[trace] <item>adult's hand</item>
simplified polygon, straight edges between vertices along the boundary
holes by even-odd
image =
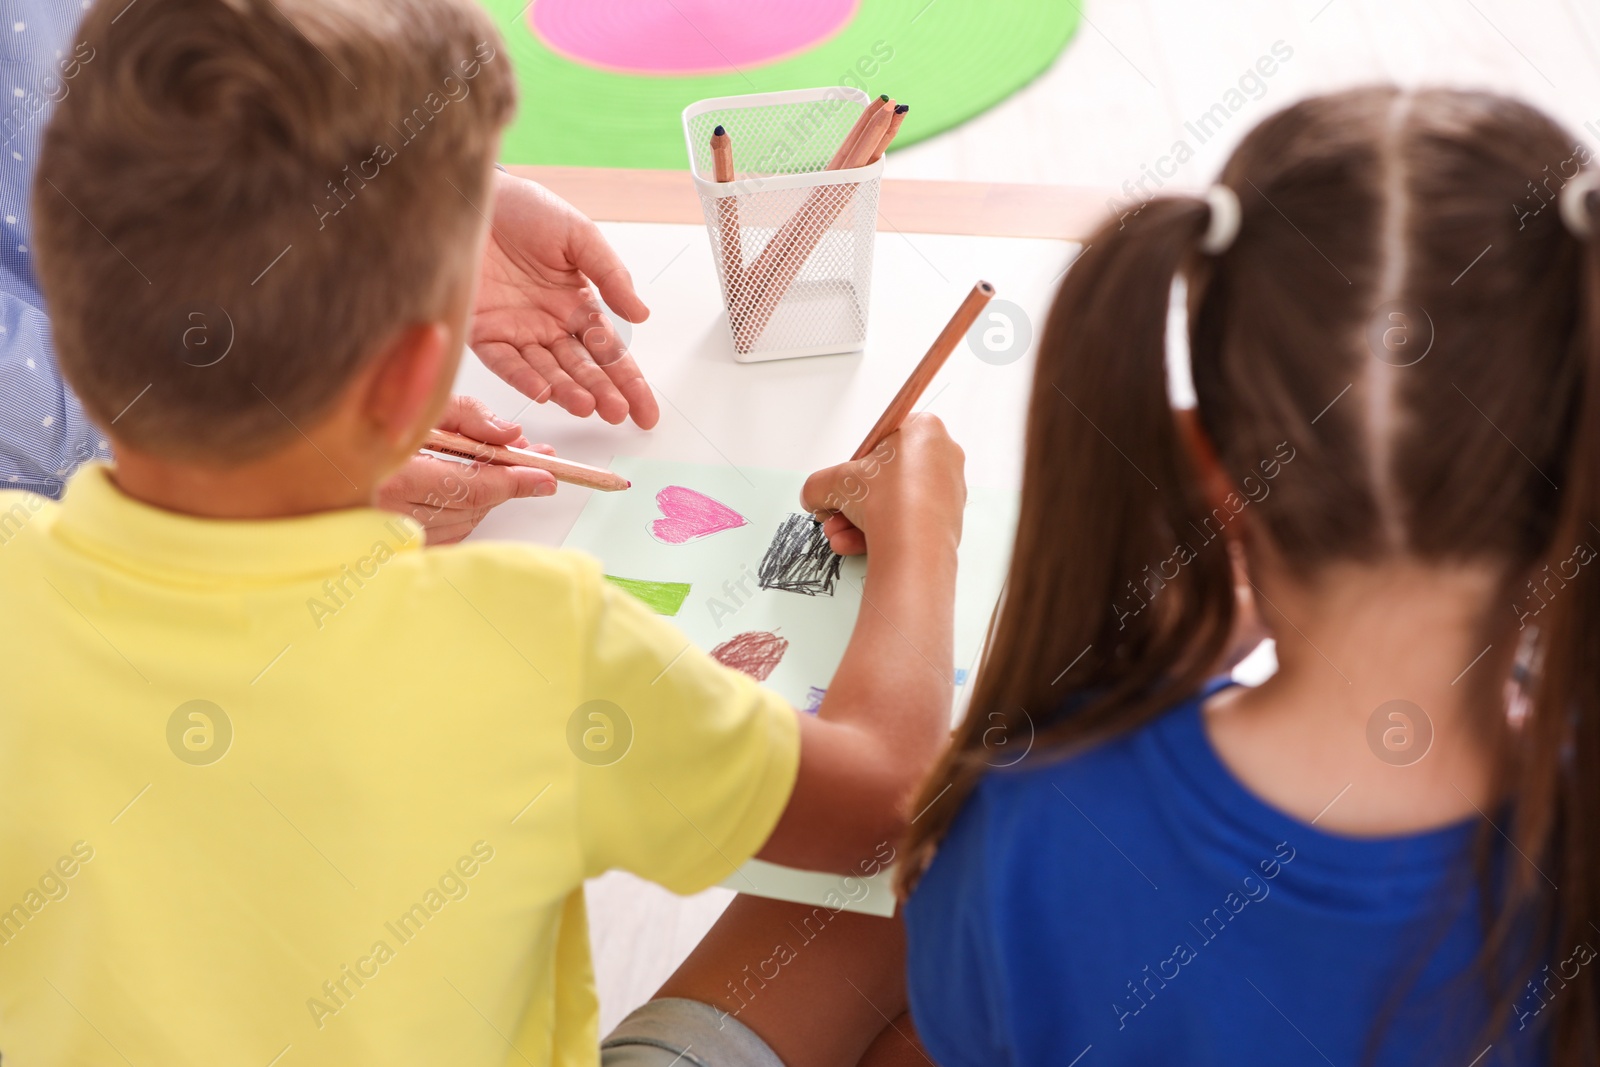
[[[642,429],[655,426],[660,410],[647,382],[603,311],[592,284],[610,307],[629,322],[643,322],[650,312],[635,292],[629,273],[591,220],[537,183],[497,171],[492,219],[469,342],[484,364],[525,395],[541,403],[550,399],[579,417],[596,412],[609,423],[621,423],[629,414]]]
[[[464,539],[493,508],[510,499],[554,494],[557,482],[552,474],[538,469],[477,463],[463,464],[418,454],[378,488],[378,506],[416,519],[424,528],[428,545],[448,544]],[[497,445],[528,447],[552,455],[554,450],[545,445],[529,445],[519,426],[496,418],[484,402],[474,397],[452,396],[437,426]]]

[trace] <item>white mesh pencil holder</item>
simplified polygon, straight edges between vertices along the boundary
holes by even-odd
[[[684,134],[723,292],[736,361],[749,362],[862,350],[865,341],[882,161],[851,170],[823,170],[871,98],[857,89],[834,87],[708,99],[691,105],[683,111]],[[716,183],[710,138],[720,124],[731,138],[736,181]]]

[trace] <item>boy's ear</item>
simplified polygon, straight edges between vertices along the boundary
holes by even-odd
[[[441,384],[441,378],[448,368],[451,333],[445,324],[438,322],[421,322],[403,327],[375,358],[364,401],[364,414],[378,428],[385,442],[396,447],[405,446],[420,438],[436,414],[434,410],[441,397],[448,395],[448,382]]]

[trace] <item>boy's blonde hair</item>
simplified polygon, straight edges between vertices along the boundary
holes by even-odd
[[[405,323],[441,317],[477,268],[464,258],[490,204],[488,179],[499,132],[515,108],[515,82],[498,31],[473,0],[127,0],[101,0],[88,12],[80,31],[82,66],[46,132],[34,193],[36,260],[63,372],[93,419],[131,447],[171,457],[198,447],[223,463],[261,455],[318,419],[368,356]]]

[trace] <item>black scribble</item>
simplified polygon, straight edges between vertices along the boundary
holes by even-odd
[[[758,584],[761,588],[792,592],[810,596],[833,595],[843,559],[832,551],[820,524],[807,514],[791,514],[782,521],[758,568]]]

